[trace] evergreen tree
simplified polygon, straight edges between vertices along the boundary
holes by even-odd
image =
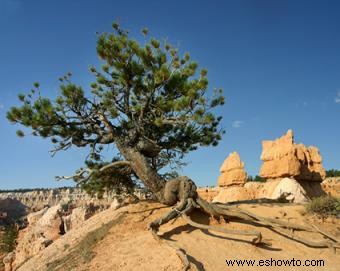
[[[70,72],[60,79],[60,95],[53,99],[41,96],[39,83],[34,83],[34,87],[28,95],[19,94],[19,99],[23,105],[19,107],[12,107],[6,116],[11,122],[18,123],[31,128],[33,135],[51,139],[55,147],[52,151],[53,155],[59,151],[68,149],[72,146],[83,147],[89,146],[90,152],[85,162],[86,167],[79,169],[74,176],[57,178],[71,178],[88,191],[102,191],[116,187],[133,187],[138,180],[154,193],[159,201],[173,205],[175,199],[166,199],[165,191],[166,181],[178,175],[171,170],[163,174],[158,173],[162,168],[167,167],[174,170],[182,164],[181,160],[185,154],[202,146],[217,145],[223,132],[218,126],[221,118],[214,115],[212,109],[224,103],[221,88],[212,95],[207,95],[208,87],[207,70],[198,68],[197,62],[192,61],[188,53],[180,54],[178,49],[167,42],[148,37],[148,30],[144,28],[142,32],[146,40],[144,45],[129,37],[129,33],[113,22],[113,32],[99,35],[97,43],[97,54],[103,62],[101,69],[89,67],[96,80],[90,85],[90,91],[86,91],[80,86],[72,82]],[[104,145],[116,145],[117,151],[113,153],[111,161],[103,161],[101,155]],[[18,130],[16,135],[23,137],[25,132]]]
[[[236,206],[217,203],[209,203],[198,196],[195,183],[189,178],[170,171],[164,174],[159,173],[161,169],[167,166],[174,169],[182,164],[181,160],[185,154],[196,149],[200,146],[216,146],[224,132],[218,128],[221,118],[216,116],[211,110],[225,103],[220,88],[212,95],[208,95],[207,70],[198,68],[198,64],[190,58],[188,53],[180,54],[179,50],[168,43],[152,38],[148,38],[147,28],[142,31],[147,40],[144,45],[129,37],[128,32],[120,28],[118,24],[113,23],[113,33],[104,33],[99,36],[97,44],[97,52],[103,63],[101,69],[90,67],[96,81],[91,84],[90,93],[71,81],[71,73],[60,78],[60,95],[53,99],[41,96],[39,83],[35,83],[34,87],[28,95],[20,94],[21,107],[12,107],[6,117],[11,121],[31,128],[33,135],[51,139],[54,146],[52,153],[68,149],[72,146],[81,147],[89,147],[90,152],[85,162],[86,167],[79,169],[74,176],[62,176],[58,179],[72,179],[89,191],[102,191],[115,188],[132,188],[139,179],[152,193],[160,203],[177,206],[162,217],[150,223],[149,227],[155,234],[161,225],[179,216],[195,227],[239,235],[254,236],[253,243],[263,242],[260,231],[228,230],[193,222],[188,215],[193,209],[198,208],[215,217],[224,216],[255,225],[274,228],[284,236],[284,230],[304,230],[312,232],[317,230],[307,226],[302,226],[278,219],[261,217],[241,209]],[[339,247],[339,243],[333,240],[314,242],[289,234],[289,238],[313,247]],[[101,154],[105,145],[114,145],[117,151],[112,154],[112,161],[103,161]],[[185,264],[185,270],[189,269],[189,260],[181,249],[175,249]],[[20,130],[16,134],[21,137],[25,134]]]

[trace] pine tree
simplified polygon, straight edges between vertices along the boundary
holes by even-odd
[[[53,99],[41,96],[39,83],[34,83],[34,87],[28,95],[19,94],[18,98],[22,103],[22,107],[13,107],[6,116],[12,123],[18,123],[31,128],[33,135],[51,139],[55,147],[52,153],[68,149],[72,146],[82,147],[90,146],[90,152],[85,162],[86,167],[78,170],[72,178],[83,187],[90,191],[108,189],[119,186],[131,187],[139,180],[156,195],[159,201],[173,205],[176,199],[166,199],[165,192],[166,180],[177,175],[168,172],[162,175],[158,173],[164,167],[176,168],[182,164],[181,160],[185,154],[202,146],[217,145],[223,131],[218,128],[221,118],[214,115],[211,110],[225,102],[221,90],[216,90],[214,95],[207,95],[208,88],[207,69],[198,69],[198,64],[190,58],[188,53],[180,54],[178,49],[167,42],[148,37],[148,30],[144,28],[142,32],[147,41],[142,45],[130,37],[127,31],[120,28],[117,23],[113,23],[113,32],[99,35],[97,43],[97,54],[103,62],[101,69],[89,67],[95,78],[90,87],[90,95],[80,86],[72,82],[70,73],[60,78],[60,95]],[[103,161],[101,155],[104,145],[116,145],[117,151],[112,156],[112,161]],[[23,137],[25,132],[18,130],[16,135]]]
[[[87,190],[100,192],[117,187],[132,187],[139,180],[152,192],[159,202],[171,206],[177,204],[170,212],[150,224],[150,228],[155,234],[161,225],[179,216],[183,217],[189,224],[202,229],[219,229],[193,222],[187,215],[196,207],[215,217],[228,216],[266,226],[274,225],[281,228],[301,229],[301,227],[284,221],[263,218],[241,210],[234,206],[206,202],[198,196],[195,183],[187,176],[177,176],[173,172],[159,173],[162,168],[180,166],[183,156],[201,146],[216,146],[224,131],[218,127],[222,118],[212,113],[214,108],[224,104],[224,98],[220,88],[210,95],[208,91],[207,69],[199,69],[197,62],[191,60],[189,53],[181,54],[179,50],[167,42],[163,42],[154,38],[149,38],[148,29],[141,30],[146,40],[144,45],[129,37],[129,33],[114,22],[112,32],[99,35],[97,43],[97,53],[103,63],[100,69],[95,67],[89,68],[95,79],[90,86],[90,94],[80,86],[72,82],[70,73],[60,78],[60,95],[53,99],[41,96],[39,83],[35,83],[33,88],[28,95],[19,94],[18,98],[23,104],[18,107],[12,107],[7,114],[9,121],[31,128],[33,135],[51,139],[54,148],[52,154],[62,150],[68,150],[71,146],[82,147],[90,146],[90,152],[85,162],[86,167],[77,170],[76,174],[68,177],[62,176],[58,179],[73,179]],[[254,243],[262,242],[261,233],[256,231],[241,231],[220,229],[225,233],[255,236]],[[117,151],[112,154],[112,161],[103,161],[101,154],[105,145],[114,145]],[[180,250],[176,250],[185,261],[187,267],[188,261]],[[25,133],[19,130],[16,135],[23,137]]]

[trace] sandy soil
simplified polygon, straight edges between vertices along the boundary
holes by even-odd
[[[89,270],[111,271],[120,270],[126,271],[155,270],[181,270],[182,264],[174,250],[165,244],[157,242],[147,230],[147,224],[170,209],[159,204],[146,202],[136,204],[127,206],[115,211],[110,209],[99,214],[86,221],[82,227],[72,230],[43,251],[28,261],[17,270],[23,271],[40,270]],[[250,239],[210,232],[201,231],[185,224],[182,219],[178,219],[174,224],[169,223],[161,227],[161,233],[164,238],[185,250],[192,263],[191,270],[233,271],[244,270],[250,271],[254,270],[280,270],[284,271],[297,270],[313,271],[317,270],[338,271],[340,264],[339,250],[336,255],[332,249],[316,249],[307,247],[276,234],[265,228],[261,228],[264,239],[273,245],[257,247],[250,244]],[[62,266],[52,269],[48,263],[59,261],[68,257],[73,247],[82,240],[88,232],[97,228],[104,224],[119,219],[119,223],[115,223],[102,239],[96,243],[92,249],[93,253],[92,257],[86,261],[79,261],[79,257],[73,259],[77,262],[74,268],[68,269]],[[293,222],[318,224],[321,222],[315,218],[303,214],[304,207],[300,205],[263,205],[245,205],[239,206],[262,216],[277,217]],[[297,267],[270,267],[266,266],[246,267],[228,267],[226,261],[234,259],[259,260],[300,260],[303,265],[303,260],[324,260],[324,266],[310,267],[303,266]],[[322,227],[340,238],[340,222],[336,219],[330,219],[323,223]],[[218,224],[201,213],[197,212],[192,215],[192,219],[198,222],[206,224]],[[253,226],[233,222],[220,224],[220,226],[232,229],[254,229]],[[303,235],[313,240],[317,240],[323,238],[315,234]]]

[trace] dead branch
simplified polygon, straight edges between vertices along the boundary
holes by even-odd
[[[81,182],[83,182],[89,179],[94,172],[95,174],[96,170],[95,169],[85,168],[78,171],[77,174],[70,176],[57,176],[55,177],[57,181],[64,179],[64,180],[71,179],[81,179]],[[108,169],[108,168],[124,166],[129,166],[132,164],[128,161],[116,161],[102,167],[97,171],[102,172]],[[87,177],[83,175],[87,173]]]
[[[129,166],[132,164],[128,161],[115,161],[117,162],[113,162],[107,165],[106,165],[99,169],[100,172],[104,171],[109,168],[114,167],[125,166]]]
[[[64,180],[79,178],[82,178],[85,173],[88,173],[88,176],[85,178],[88,178],[93,172],[94,171],[88,168],[83,169],[79,170],[79,172],[77,172],[77,174],[70,176],[56,176],[55,178],[57,181],[65,179]]]

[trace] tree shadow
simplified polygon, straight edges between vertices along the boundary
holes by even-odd
[[[145,209],[138,211],[129,211],[129,214],[133,214],[144,213],[150,211],[151,213],[149,214],[152,214],[155,210],[166,209],[164,208],[169,208],[169,206],[162,206],[158,207],[155,207],[147,209]]]
[[[204,233],[214,238],[217,238],[232,241],[248,244],[254,246],[254,245],[251,241],[246,240],[238,238],[225,236],[225,235],[213,233],[208,230],[204,230],[198,229],[190,225],[186,224],[179,226],[175,227],[168,231],[162,234],[162,238],[163,238],[169,241],[176,241],[172,238],[174,235],[178,235],[184,232],[186,233],[190,233],[196,230],[199,230]],[[202,212],[198,210],[194,210],[194,211],[190,213],[190,218],[194,221],[201,224],[208,225],[210,224],[210,220],[209,216]],[[282,248],[273,247],[267,243],[261,243],[255,245],[257,248],[263,249],[269,251],[282,251]],[[205,270],[204,265],[192,256],[187,254],[189,261],[195,265],[199,271]],[[268,228],[264,226],[253,222],[244,224],[248,224],[259,227]],[[241,220],[238,222],[246,222]],[[267,240],[270,241],[272,240]]]
[[[176,241],[173,239],[172,240],[172,236],[177,235],[178,235],[184,232],[186,233],[190,233],[195,230],[196,230],[196,228],[191,226],[187,224],[186,225],[182,225],[174,228],[169,231],[165,232],[162,234],[162,238],[172,241]]]
[[[209,232],[208,230],[201,230],[201,231],[210,236],[221,239],[227,240],[234,241],[247,244],[258,247],[259,248],[264,249],[270,251],[281,251],[283,250],[279,248],[275,248],[265,243],[260,243],[255,245],[250,241],[236,238],[224,236]]]
[[[193,263],[196,267],[198,271],[205,271],[205,269],[203,263],[202,263],[197,260],[192,256],[187,254],[187,257],[190,263]]]

